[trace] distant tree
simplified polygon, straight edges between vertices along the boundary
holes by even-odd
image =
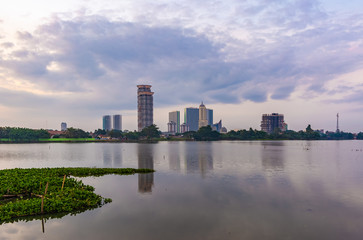
[[[140,136],[144,136],[148,138],[146,139],[159,138],[161,133],[160,132],[158,128],[155,124],[149,126],[142,129],[142,130],[140,134],[142,135]]]
[[[133,132],[127,132],[123,134],[126,139],[131,140],[135,140],[139,139],[140,135],[140,132],[135,131]]]
[[[195,140],[201,141],[205,141],[218,140],[220,139],[220,133],[216,131],[213,131],[211,127],[209,126],[210,125],[199,128],[199,129],[194,136]]]
[[[121,138],[123,136],[122,131],[113,129],[113,130],[110,131],[106,134],[112,138]]]
[[[359,132],[357,135],[357,139],[362,140],[363,138],[363,132]]]
[[[67,128],[67,129],[63,135],[66,138],[89,138],[90,136],[90,134],[81,129],[75,128],[70,127],[72,128]]]
[[[102,129],[98,129],[94,131],[94,133],[96,136],[101,135],[106,135],[106,130]]]

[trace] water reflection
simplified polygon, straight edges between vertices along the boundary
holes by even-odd
[[[181,167],[180,158],[181,153],[180,150],[180,144],[170,143],[169,145],[168,143],[168,147],[169,165],[169,169],[172,170],[179,172],[180,172]]]
[[[103,167],[121,167],[122,165],[122,149],[120,145],[118,144],[110,144],[102,146]]]
[[[284,168],[284,160],[285,162],[284,150],[283,145],[284,147],[284,143],[283,141],[281,142],[261,142],[262,147],[261,148],[261,158],[263,169],[269,171],[267,170],[282,171]]]
[[[143,168],[154,169],[154,144],[138,144],[137,146],[138,158],[138,168]],[[139,192],[142,193],[150,193],[152,192],[152,188],[154,184],[154,173],[149,173],[145,174],[138,174],[138,184]]]
[[[186,144],[185,147],[185,157],[186,169],[187,173],[191,173],[200,172],[203,177],[207,174],[206,173],[213,169],[213,152],[212,143],[206,142],[200,142],[202,143],[190,144]]]

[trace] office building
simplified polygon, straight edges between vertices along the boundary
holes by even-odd
[[[186,123],[182,123],[184,124],[181,124],[180,128],[180,132],[183,133],[190,131],[189,130],[189,128],[187,124]]]
[[[208,125],[212,126],[213,124],[213,110],[211,109],[206,109],[207,111],[207,119]]]
[[[167,124],[168,126],[168,133],[173,134],[177,133],[177,123],[173,121],[171,121]]]
[[[139,132],[146,127],[151,126],[153,123],[153,96],[154,92],[151,91],[151,85],[137,85],[138,91],[137,90],[138,100],[138,130]]]
[[[113,115],[113,130],[117,130],[121,131],[122,129],[122,116],[120,115]]]
[[[110,131],[111,129],[111,117],[110,115],[106,115],[104,116],[103,117],[103,130]]]
[[[222,120],[219,121],[219,122],[212,125],[211,124],[212,130],[219,132],[221,131],[222,127]]]
[[[202,101],[202,103],[199,107],[199,120],[198,129],[200,128],[208,125],[207,114],[207,110],[205,106]]]
[[[261,130],[266,132],[270,134],[274,132],[274,130],[278,128],[279,129],[282,131],[286,131],[287,129],[287,124],[285,124],[284,120],[284,116],[283,114],[273,113],[271,114],[263,114],[262,117],[261,126]]]
[[[191,108],[185,108],[184,111],[184,122],[188,127],[190,132],[191,131],[196,131],[198,130],[199,114],[199,109],[197,108],[193,108],[189,107]]]
[[[169,112],[169,122],[173,122],[176,123],[176,129],[175,127],[176,131],[174,132],[179,133],[180,133],[180,111],[172,111],[174,112]]]
[[[61,131],[66,131],[67,129],[67,123],[63,122],[61,124]]]

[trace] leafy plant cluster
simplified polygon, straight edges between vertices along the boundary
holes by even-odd
[[[146,173],[154,171],[149,169],[115,168],[61,168],[21,169],[18,168],[14,169],[0,170],[0,224],[11,220],[18,217],[31,216],[42,214],[57,213],[66,213],[99,207],[111,201],[111,199],[104,198],[94,193],[95,189],[91,186],[83,184],[82,181],[71,177],[101,176],[107,174],[111,174],[128,175],[138,173]],[[43,212],[41,212],[42,196],[44,200]]]

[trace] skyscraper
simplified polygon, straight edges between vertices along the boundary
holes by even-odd
[[[153,96],[154,92],[151,92],[151,85],[137,85],[138,89],[138,131],[140,132],[144,128],[152,125],[153,123]]]
[[[110,131],[111,129],[111,117],[110,115],[106,115],[104,116],[103,117],[103,130]]]
[[[263,114],[262,117],[261,126],[261,130],[266,132],[269,133],[273,133],[276,128],[278,128],[282,131],[285,131],[287,126],[284,121],[284,116],[283,114],[273,113],[271,114]]]
[[[202,103],[199,107],[199,120],[198,129],[200,128],[208,125],[207,114],[207,110],[205,106],[202,101]]]
[[[114,130],[118,130],[121,131],[122,129],[122,116],[120,115],[113,115],[113,128]]]
[[[212,126],[213,124],[213,110],[211,109],[207,109],[207,117],[208,125]]]
[[[198,130],[199,114],[199,109],[197,108],[193,108],[189,107],[191,108],[185,108],[184,111],[184,123],[186,123],[189,129],[189,131],[196,131]]]
[[[67,123],[63,122],[61,124],[61,131],[66,131],[67,129]]]
[[[176,124],[176,132],[179,133],[180,133],[180,111],[172,111],[174,112],[169,112],[169,122],[175,122]]]

